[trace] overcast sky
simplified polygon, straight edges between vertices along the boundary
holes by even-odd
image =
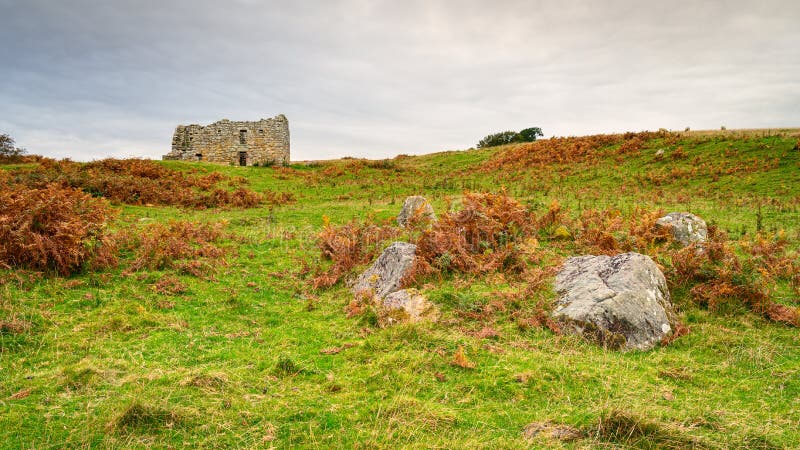
[[[284,113],[290,121],[292,160],[358,156],[374,158],[468,148],[488,133],[539,125],[548,136],[665,128],[685,129],[800,126],[800,1],[546,1],[324,0],[320,1],[198,0],[0,0],[0,133],[9,133],[30,152],[79,160],[134,156],[157,158],[168,152],[176,124],[207,124],[220,119],[252,120]]]

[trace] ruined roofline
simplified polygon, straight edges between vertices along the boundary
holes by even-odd
[[[179,125],[176,127],[198,127],[202,128],[209,127],[224,123],[237,124],[252,124],[263,123],[273,121],[281,121],[288,122],[288,120],[284,114],[279,114],[274,117],[270,118],[262,118],[256,121],[233,121],[226,118],[210,123],[206,125],[195,124]]]

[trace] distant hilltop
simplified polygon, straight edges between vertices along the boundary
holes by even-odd
[[[273,165],[286,165],[290,160],[290,147],[288,121],[285,115],[281,114],[269,119],[262,119],[258,121],[231,121],[226,119],[204,126],[195,124],[189,125],[178,125],[173,136],[171,151],[162,158],[166,160],[204,161],[244,166]]]

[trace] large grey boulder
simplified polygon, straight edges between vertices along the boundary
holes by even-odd
[[[701,244],[707,241],[708,237],[708,231],[706,222],[701,218],[693,214],[685,212],[674,212],[660,218],[656,222],[656,226],[661,227],[669,227],[675,240],[685,247],[695,243]]]
[[[617,349],[649,350],[673,332],[676,319],[665,278],[657,266],[648,256],[636,253],[626,253],[614,256],[582,256],[569,258],[562,267],[556,277],[555,288],[560,297],[552,316],[564,325],[565,331],[578,333],[606,347]]]
[[[411,196],[406,198],[397,219],[398,225],[402,227],[407,227],[410,223],[412,218],[418,215],[422,218],[431,223],[436,221],[436,216],[432,207],[425,197],[421,196]]]
[[[439,312],[437,308],[423,295],[415,289],[403,289],[389,294],[381,300],[377,300],[378,306],[378,315],[379,323],[383,326],[388,326],[400,323],[415,323],[423,321],[434,321],[438,318]]]
[[[369,268],[359,276],[353,286],[352,291],[356,296],[363,296],[383,298],[389,294],[400,289],[400,281],[412,267],[415,257],[416,245],[403,242],[395,242],[388,246]]]

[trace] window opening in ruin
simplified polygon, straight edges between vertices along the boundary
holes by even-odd
[[[202,154],[200,153],[198,153],[195,155],[198,160],[202,160]]]
[[[242,166],[246,166],[247,164],[247,152],[242,152],[239,152],[239,165]]]
[[[239,135],[239,140],[240,144],[245,144],[246,142],[246,130],[240,130]]]

